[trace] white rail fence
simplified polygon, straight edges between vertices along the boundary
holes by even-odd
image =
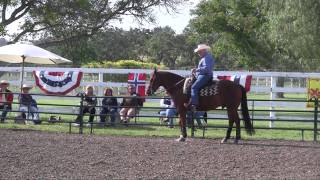
[[[253,76],[250,93],[262,93],[269,94],[270,100],[274,100],[277,92],[304,94],[307,94],[306,81],[307,78],[320,78],[320,73],[310,73],[288,72],[259,72],[237,71],[215,71],[214,74],[219,75],[251,75]],[[46,70],[55,72],[76,71],[81,71],[85,74],[80,86],[85,86],[89,84],[97,87],[97,95],[102,96],[104,87],[115,87],[123,90],[127,85],[127,81],[119,82],[110,82],[111,76],[122,75],[126,75],[130,72],[151,74],[152,70],[140,69],[114,69],[92,68],[64,68],[42,67],[25,67],[24,83],[28,83],[35,84],[32,72],[36,70]],[[19,87],[21,80],[21,67],[0,67],[0,72],[2,75],[1,80],[6,79],[12,84],[10,85]],[[264,107],[269,107],[272,111],[277,107],[283,107],[306,108],[306,103],[302,102],[291,103],[277,102],[256,102],[255,107],[263,106]],[[277,87],[276,82],[278,77],[284,77],[286,81],[285,87]],[[181,70],[168,70],[168,71],[185,76],[189,75],[191,71]],[[270,111],[269,118],[272,119],[276,119],[275,112]],[[249,106],[251,105],[249,101]]]

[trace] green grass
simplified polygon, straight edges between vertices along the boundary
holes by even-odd
[[[97,135],[116,136],[137,136],[150,137],[154,136],[161,137],[177,137],[180,133],[180,129],[176,126],[175,128],[171,129],[164,126],[158,126],[159,122],[157,118],[139,118],[138,123],[147,123],[151,125],[130,125],[127,127],[122,125],[118,125],[115,127],[106,127],[102,128],[100,127],[94,126],[93,133]],[[274,139],[297,140],[301,140],[301,131],[277,130],[269,130],[271,129],[264,130],[256,129],[256,134],[253,136],[248,136],[245,132],[242,128],[242,139]],[[50,124],[44,122],[40,125],[25,125],[15,124],[11,121],[4,124],[0,124],[0,128],[11,129],[28,129],[51,132],[68,133],[69,131],[69,124],[62,123]],[[313,123],[300,123],[276,122],[275,125],[278,128],[290,128],[313,128]],[[205,133],[205,138],[220,138],[224,137],[226,132],[226,128],[208,128]],[[228,123],[226,120],[209,120],[209,126],[221,126],[226,127]],[[254,121],[254,128],[261,127],[265,128],[269,126],[269,122],[260,122]],[[304,140],[313,140],[313,131],[304,131]],[[71,126],[71,133],[79,133],[79,127],[75,127]],[[195,137],[202,137],[202,129],[198,129],[195,133]],[[89,135],[90,131],[90,127],[84,127],[84,133]],[[188,133],[190,137],[191,131],[190,127],[188,128]],[[232,136],[235,136],[235,128],[232,133]],[[71,117],[70,119],[65,119],[68,121],[72,121]]]

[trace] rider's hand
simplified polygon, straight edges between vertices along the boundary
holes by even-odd
[[[196,68],[194,68],[191,70],[192,74],[195,74],[196,72]]]

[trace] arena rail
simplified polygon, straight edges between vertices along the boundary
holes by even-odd
[[[308,123],[309,127],[264,127],[254,126],[255,129],[270,130],[280,130],[301,131],[301,137],[304,141],[304,132],[309,131],[313,132],[313,140],[316,142],[319,134],[318,123],[320,122],[318,119],[318,112],[319,100],[316,98],[308,101],[304,100],[266,100],[248,99],[248,102],[251,101],[251,105],[249,109],[253,126],[257,122],[284,122],[291,123],[295,122]],[[78,116],[84,106],[83,104],[84,96],[62,96],[38,94],[30,94],[34,96],[43,97],[53,96],[61,99],[62,102],[70,97],[75,102],[79,102],[79,104],[75,103],[70,104],[56,103],[38,103],[39,109],[38,113],[43,115],[55,116],[71,116],[71,120],[64,120],[64,118],[57,118],[54,120],[46,120],[42,118],[39,122],[58,123],[65,123],[69,125],[69,133],[72,133],[72,124],[75,123],[74,116]],[[285,113],[304,113],[302,118],[297,118],[294,116],[285,116],[284,118],[270,119],[266,116],[257,115],[257,113],[268,113],[271,109],[257,109],[254,105],[255,103],[260,101],[279,102],[293,103],[291,102],[310,102],[314,104],[314,108],[309,110],[301,110],[279,109],[273,109],[272,112]],[[168,126],[157,122],[139,122],[139,118],[155,118],[159,119],[161,116],[156,113],[162,107],[134,107],[140,109],[140,113],[134,116],[134,122],[125,124],[117,122],[115,126]],[[213,125],[215,120],[228,120],[223,109],[217,109],[208,113],[207,121],[210,120],[209,126],[202,126],[202,137],[205,137],[205,132],[210,129],[228,128],[225,126]],[[84,117],[90,116],[86,114],[80,114],[79,134],[83,134],[85,126]],[[194,137],[195,127],[194,118],[190,125],[191,137]],[[95,125],[101,125],[99,122],[89,123],[90,133],[93,133]],[[14,101],[15,108],[10,112],[17,113],[22,113],[17,107],[20,104]],[[164,97],[142,97],[148,99],[159,100]],[[24,122],[33,122],[33,119],[26,118]],[[100,100],[106,96],[95,96]],[[119,99],[126,96],[113,96]],[[10,120],[18,120],[14,117],[11,117]],[[103,106],[94,106],[97,108],[101,108]],[[80,111],[74,111],[79,107]],[[106,129],[110,123],[106,123]],[[21,93],[14,93],[15,95],[19,95]],[[93,116],[98,117],[97,113]],[[103,114],[109,116],[111,114]],[[174,118],[179,118],[175,116]]]
[[[307,93],[306,82],[307,78],[320,78],[320,73],[287,72],[277,72],[233,71],[215,71],[214,73],[217,75],[247,75],[249,74],[253,76],[253,81],[250,92],[255,93],[264,93],[269,94],[270,100],[276,100],[276,93],[280,92],[287,93]],[[143,73],[149,74],[153,71],[149,69],[120,69],[88,68],[66,68],[44,67],[25,67],[25,73],[24,77],[26,77],[25,82],[35,84],[33,79],[30,73],[36,70],[45,70],[61,72],[70,71],[82,71],[85,76],[96,77],[94,78],[88,78],[81,82],[81,86],[85,86],[89,84],[98,87],[97,95],[102,96],[103,94],[103,89],[106,87],[113,87],[120,90],[127,86],[127,82],[110,82],[110,79],[106,78],[112,75],[126,75],[128,72]],[[11,79],[7,79],[12,85],[19,86],[21,81],[21,67],[0,67],[0,73],[9,73],[8,77],[12,77]],[[256,106],[269,106],[269,115],[270,119],[276,119],[276,113],[272,110],[277,108],[277,106],[284,106],[280,102],[264,104],[266,102],[257,102]],[[278,77],[283,77],[290,81],[290,85],[283,87],[278,87],[276,82]],[[190,71],[184,70],[168,70],[168,71],[179,74],[183,76],[188,76],[190,73]],[[288,106],[299,107],[304,107],[307,105],[303,102],[298,102],[296,103],[292,103]],[[294,81],[298,81],[298,86],[293,83]],[[274,127],[272,123],[270,123],[270,127]]]

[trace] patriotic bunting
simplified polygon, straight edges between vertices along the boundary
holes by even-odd
[[[58,72],[40,71],[33,71],[33,76],[34,74],[36,84],[44,93],[49,94],[64,95],[68,93],[79,86],[82,78],[83,73],[79,71]]]
[[[249,92],[251,87],[251,85],[252,75],[234,75],[230,76],[217,76],[217,79],[222,80],[229,80],[241,85],[245,88],[246,92]]]

